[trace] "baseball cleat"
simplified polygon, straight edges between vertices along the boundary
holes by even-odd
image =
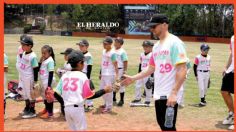
[[[137,99],[134,100],[130,103],[141,103],[141,99],[137,100]]]
[[[234,125],[232,125],[227,128],[230,130],[234,130]]]
[[[104,108],[106,109],[102,110],[103,115],[104,114],[111,113],[112,112],[110,108]]]
[[[226,125],[230,125],[234,124],[234,114],[231,112],[230,112],[227,117],[226,117],[222,123],[222,124]]]
[[[119,101],[117,105],[117,106],[122,107],[124,103],[123,101]]]
[[[36,117],[36,114],[32,112],[28,111],[30,112],[28,112],[24,115],[22,117],[23,119],[27,119]]]

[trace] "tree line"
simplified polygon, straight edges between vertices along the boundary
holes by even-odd
[[[233,34],[234,30],[233,24],[234,16],[234,9],[233,5],[227,4],[221,4],[199,5],[170,5],[164,4],[166,5],[137,5],[140,6],[153,6],[156,13],[161,13],[165,14],[169,17],[170,21],[169,27],[171,32],[178,35],[197,36],[227,37],[229,37]],[[4,11],[5,16],[4,20],[6,25],[14,20],[17,20],[14,22],[19,22],[19,26],[24,25],[25,17],[30,16],[39,16],[44,17],[48,16],[49,18],[48,22],[52,31],[53,29],[53,17],[57,16],[64,19],[62,22],[68,31],[76,31],[77,22],[107,22],[111,21],[120,23],[119,29],[110,29],[114,32],[119,33],[123,33],[124,29],[128,25],[125,25],[124,14],[124,5],[98,5],[94,4],[86,5],[13,5],[5,4],[4,8],[5,12]],[[86,31],[86,29],[80,29],[78,30]],[[131,6],[136,6],[134,5],[128,5]]]

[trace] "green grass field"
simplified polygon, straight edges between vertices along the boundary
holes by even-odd
[[[223,130],[228,128],[220,125],[220,121],[222,121],[227,114],[227,110],[220,93],[221,81],[222,77],[221,74],[224,67],[227,61],[229,54],[229,45],[225,44],[215,43],[207,43],[211,48],[209,52],[212,59],[211,68],[211,86],[208,91],[206,99],[208,103],[206,107],[200,108],[189,106],[189,104],[195,104],[199,102],[199,97],[198,88],[194,74],[192,68],[189,77],[186,82],[185,93],[185,108],[180,110],[178,120],[189,125],[192,130]],[[56,55],[56,67],[61,67],[64,62],[63,56],[59,53],[69,47],[76,49],[79,47],[75,44],[82,38],[80,37],[74,37],[52,36],[33,36],[35,44],[33,50],[37,55],[39,59],[41,56],[40,50],[43,45],[48,44],[52,46]],[[9,58],[9,67],[8,80],[17,79],[18,75],[15,68],[16,54],[19,44],[18,40],[19,40],[20,35],[4,35],[4,51]],[[143,52],[141,44],[143,40],[133,39],[125,39],[124,49],[127,51],[129,60],[128,65],[128,74],[131,75],[136,74],[138,70],[139,58],[140,53]],[[89,50],[93,56],[94,66],[93,64],[92,78],[98,90],[99,86],[99,81],[98,76],[100,67],[102,48],[102,38],[93,38],[89,37],[88,40],[90,44]],[[190,58],[192,65],[195,56],[200,53],[199,46],[200,48],[201,43],[191,42],[185,42],[188,56]],[[130,85],[126,90],[126,95],[125,100],[126,106],[133,99],[134,95],[134,85]],[[146,108],[142,110],[150,118],[155,118],[154,112],[150,112]],[[95,101],[95,105],[101,102],[101,99]],[[200,121],[200,126],[195,124]]]

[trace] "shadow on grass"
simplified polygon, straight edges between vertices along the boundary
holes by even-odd
[[[217,124],[215,124],[216,129],[217,128],[228,130],[228,127],[231,125],[224,125],[223,126],[222,121],[217,121]]]

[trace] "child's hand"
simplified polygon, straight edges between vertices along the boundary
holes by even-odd
[[[40,59],[40,63],[42,63],[45,59],[46,58],[42,57]]]

